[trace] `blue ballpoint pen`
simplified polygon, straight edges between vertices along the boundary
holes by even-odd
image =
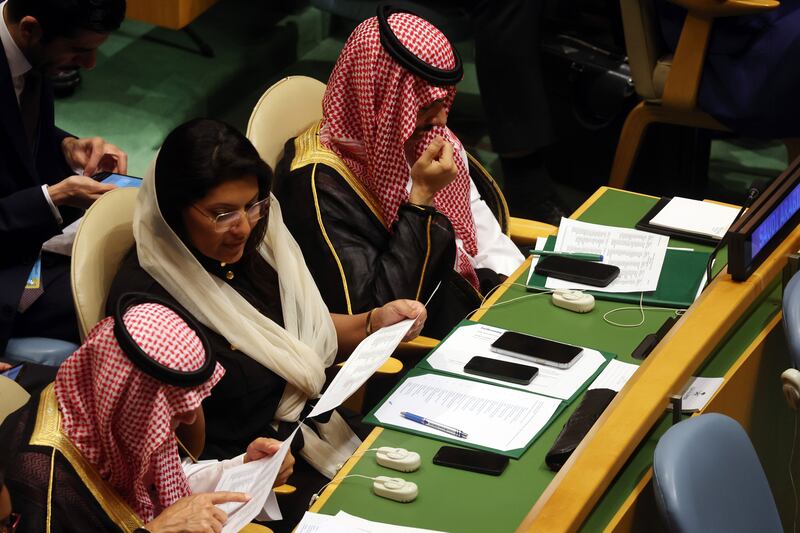
[[[467,433],[456,428],[439,423],[418,415],[407,412],[401,412],[400,415],[409,420],[446,433],[461,438],[467,438]]]

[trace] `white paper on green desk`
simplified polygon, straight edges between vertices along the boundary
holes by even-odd
[[[686,389],[682,395],[682,411],[687,412],[693,412],[702,410],[724,381],[724,378],[710,377],[692,377],[689,382]]]
[[[267,520],[280,520],[281,516],[272,488],[280,471],[283,461],[290,449],[290,443],[299,428],[295,428],[291,435],[282,443],[279,449],[274,455],[227,469],[223,473],[215,491],[247,492],[251,497],[247,503],[229,502],[216,505],[228,514],[228,519],[223,528],[222,533],[237,532],[254,519]]]
[[[308,416],[313,417],[331,410],[339,406],[362,386],[389,358],[413,325],[415,319],[408,319],[390,326],[379,329],[367,337],[359,344],[333,379]]]
[[[526,392],[458,378],[432,374],[425,374],[406,379],[384,402],[374,415],[382,423],[406,428],[413,431],[446,437],[450,435],[403,418],[400,413],[406,411],[466,432],[467,436],[463,442],[503,451],[517,450],[525,447],[547,423],[560,404],[560,400]]]
[[[545,286],[551,289],[565,288],[618,293],[656,291],[667,248],[669,237],[632,229],[600,225],[562,218],[559,227],[554,250],[558,252],[571,253],[587,253],[604,255],[603,263],[620,267],[620,275],[606,287],[599,287],[566,281],[548,277]]]
[[[461,326],[456,330],[443,342],[436,349],[427,359],[427,363],[435,369],[492,383],[520,389],[543,395],[561,399],[570,399],[605,361],[604,356],[596,350],[585,348],[579,359],[569,369],[562,369],[523,360],[491,351],[490,345],[507,330],[481,324]],[[464,367],[474,356],[479,356],[536,367],[540,370],[529,385],[522,385],[471,374],[464,372]]]
[[[718,239],[722,239],[738,214],[739,209],[710,202],[706,202],[680,197],[673,197],[650,221],[651,225],[694,233]]]
[[[349,514],[340,510],[335,516],[306,512],[303,518],[294,531],[298,533],[444,533],[444,532],[418,528],[394,525],[371,521]]]
[[[640,366],[616,360],[611,360],[589,387],[589,390],[602,388],[612,390],[619,392]]]

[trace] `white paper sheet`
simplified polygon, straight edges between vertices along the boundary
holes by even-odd
[[[550,289],[569,288],[587,290],[598,292],[648,292],[656,290],[667,248],[669,237],[637,230],[593,224],[562,218],[554,249],[558,252],[602,254],[604,258],[603,263],[618,266],[621,271],[619,276],[606,287],[599,287],[566,281],[548,277],[545,286]]]
[[[639,367],[638,365],[624,362],[617,360],[611,360],[608,364],[589,387],[590,390],[599,388],[610,389],[619,392],[621,389]]]
[[[252,497],[247,503],[229,502],[217,506],[228,514],[228,519],[222,530],[223,533],[237,532],[243,527],[257,517],[261,520],[280,520],[281,516],[272,488],[285,458],[290,449],[290,444],[298,429],[297,427],[292,433],[282,444],[277,452],[272,456],[224,470],[216,489],[218,491],[246,492]]]
[[[308,416],[313,417],[333,409],[340,405],[363,385],[389,358],[413,325],[415,319],[408,319],[390,326],[379,329],[364,339],[356,348],[339,371],[318,401]]]
[[[524,448],[533,437],[543,428],[560,404],[559,400],[525,392],[472,381],[431,374],[410,377],[391,395],[374,414],[380,422],[438,436],[450,437],[450,435],[403,418],[400,413],[406,411],[466,432],[468,437],[462,440],[466,443],[506,451]]]
[[[703,409],[707,403],[724,381],[724,378],[715,378],[693,377],[689,382],[688,386],[682,396],[682,411],[689,412],[694,412]]]
[[[368,520],[340,511],[334,516],[306,512],[303,518],[294,531],[298,533],[443,533],[445,532],[381,523]]]
[[[723,238],[738,213],[739,209],[732,207],[680,197],[676,196],[650,220],[650,224],[666,228],[681,230],[719,239]]]
[[[605,361],[603,355],[598,351],[585,348],[579,359],[569,369],[560,369],[545,365],[527,362],[523,360],[491,351],[490,344],[507,330],[479,324],[460,327],[452,333],[431,355],[427,361],[435,369],[469,377],[496,384],[507,386],[561,399],[568,399],[588,380]],[[537,367],[540,371],[529,385],[520,385],[485,377],[468,374],[462,369],[473,356],[481,356],[493,359]]]
[[[76,236],[76,234],[83,217],[82,217],[62,229],[62,233],[59,234],[44,242],[41,250],[67,256],[71,256],[72,247]]]

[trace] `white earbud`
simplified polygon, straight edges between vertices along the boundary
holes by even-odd
[[[787,403],[792,410],[798,410],[800,407],[800,370],[792,368],[784,371],[781,376],[782,386]]]

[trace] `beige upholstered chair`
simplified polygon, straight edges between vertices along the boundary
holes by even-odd
[[[132,225],[138,189],[132,188],[122,188],[106,193],[87,210],[76,235],[72,252],[71,281],[81,337],[83,339],[95,324],[105,317],[106,298],[112,282],[124,257],[134,244]]]
[[[14,381],[4,376],[0,376],[0,425],[4,421],[6,417],[27,403],[31,395]]]
[[[620,0],[626,46],[635,87],[642,100],[629,114],[623,127],[612,167],[609,183],[612,187],[625,188],[647,128],[652,123],[662,123],[725,131],[725,127],[712,117],[697,107],[697,97],[713,20],[717,17],[754,14],[778,7],[779,3],[773,0],[670,0],[688,11],[675,53],[669,54],[660,48],[661,39],[653,0]]]

